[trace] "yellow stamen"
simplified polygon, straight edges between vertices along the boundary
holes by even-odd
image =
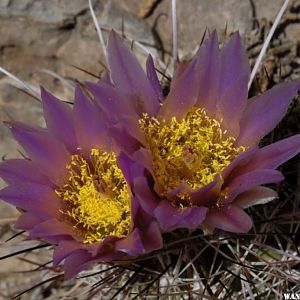
[[[150,118],[146,113],[139,121],[140,127],[145,134],[146,139],[149,148],[152,153],[154,173],[155,174],[157,187],[161,194],[165,196],[169,189],[173,189],[177,187],[182,183],[186,183],[194,190],[206,185],[214,179],[215,175],[220,173],[223,169],[229,165],[235,157],[245,150],[245,147],[234,147],[235,138],[226,136],[227,132],[221,129],[221,124],[216,120],[209,117],[203,109],[195,108],[188,113],[186,117],[180,120],[174,117],[169,121],[154,118]],[[182,192],[179,197],[186,200],[188,193]]]
[[[114,236],[123,237],[128,235],[130,228],[130,192],[122,172],[117,164],[115,153],[101,152],[96,149],[92,149],[90,155],[86,160],[81,154],[72,155],[70,164],[65,167],[69,170],[69,177],[65,185],[61,188],[56,190],[56,194],[63,200],[67,208],[62,213],[67,216],[73,223],[74,227],[80,230],[83,234],[83,239],[84,243],[92,243],[100,241],[109,236]]]

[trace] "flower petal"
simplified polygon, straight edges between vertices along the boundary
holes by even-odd
[[[243,209],[256,205],[261,204],[265,204],[277,198],[279,198],[278,197],[277,193],[273,190],[269,188],[261,186],[259,186],[254,188],[239,195],[234,201],[234,205],[235,205]]]
[[[59,243],[57,247],[55,247],[53,255],[53,265],[56,266],[64,259],[71,254],[76,251],[84,248],[82,244],[78,243],[77,241],[71,240],[64,240],[60,242]]]
[[[0,198],[11,204],[15,205],[15,206],[38,215],[42,218],[47,218],[51,217],[56,216],[61,208],[61,206],[58,200],[55,196],[53,190],[49,187],[45,185],[39,185],[39,184],[23,182],[15,186],[8,186],[0,190]]]
[[[290,83],[285,83],[279,84],[261,95],[250,99],[242,118],[241,117],[240,127],[241,131],[236,143],[237,145],[250,146],[257,144],[260,139],[273,129],[276,125],[283,117],[287,110],[290,103],[300,87],[300,81]]]
[[[161,249],[163,245],[163,241],[158,223],[156,221],[152,221],[148,226],[142,236],[143,244],[146,251],[148,252],[156,250]]]
[[[121,148],[123,152],[129,155],[130,155],[135,152],[140,148],[141,144],[139,141],[129,134],[127,130],[126,131],[124,127],[118,126],[114,126],[110,128],[109,127],[109,132],[115,141],[117,141],[117,144],[120,150]]]
[[[249,162],[239,172],[248,172],[252,170],[260,168],[261,169],[275,169],[282,164],[300,152],[300,134],[298,134],[271,144],[262,148],[258,150]]]
[[[226,188],[228,195],[225,199],[221,200],[221,203],[226,203],[230,202],[242,193],[254,187],[259,185],[273,183],[277,183],[283,180],[284,178],[281,172],[276,170],[262,169],[264,170],[255,170],[251,172],[244,174],[233,179],[231,183]]]
[[[222,176],[225,182],[225,184],[233,178],[234,178],[238,169],[248,164],[248,163],[252,158],[258,150],[258,148],[257,146],[247,150],[236,157],[230,164],[230,165],[223,169],[222,174]]]
[[[196,71],[196,62],[192,62],[190,66],[185,69],[178,82],[172,81],[170,91],[168,95],[164,101],[164,103],[159,112],[159,116],[167,120],[173,117],[181,118],[185,116],[186,114],[196,102],[197,98],[198,89]]]
[[[109,137],[107,127],[104,122],[104,117],[101,112],[96,105],[93,105],[91,101],[89,101],[80,88],[81,87],[76,87],[75,93],[74,110],[74,119],[77,121],[74,123],[78,145],[81,148],[87,149],[98,148],[102,149],[104,151],[111,151],[113,148],[113,143],[111,137]]]
[[[201,206],[205,206],[209,204],[211,200],[211,199],[215,199],[219,193],[221,189],[223,182],[222,178],[218,175],[217,175],[212,182],[205,186],[201,188],[200,188],[196,191],[192,192],[189,194],[192,200],[194,205]]]
[[[132,187],[134,183],[134,179],[139,177],[143,174],[144,170],[142,166],[134,162],[129,156],[122,152],[121,152],[118,158],[118,164],[120,167],[128,184]]]
[[[24,149],[31,159],[41,171],[44,174],[54,183],[59,185],[63,180],[67,172],[66,165],[70,159],[70,155],[67,151],[64,145],[53,137],[46,131],[41,130],[32,128],[30,130],[27,125],[24,126],[23,124],[15,122],[10,123],[10,129],[12,133],[15,138]]]
[[[241,42],[240,34],[236,32],[225,45],[221,50],[221,68],[220,75],[219,98],[217,105],[218,117],[223,119],[223,126],[230,132],[232,136],[236,136],[239,132],[239,123],[243,110],[245,109],[248,91],[248,87],[247,86],[250,75],[250,67],[248,61],[246,52]]]
[[[66,223],[60,222],[56,219],[49,219],[37,225],[31,230],[30,234],[30,238],[43,238],[62,235],[70,235],[70,236],[75,233],[72,227]]]
[[[66,258],[64,262],[64,273],[66,278],[70,278],[76,275],[88,265],[93,262],[91,255],[85,250],[80,249],[80,250],[75,251],[72,253],[67,257]]]
[[[159,199],[156,197],[154,195],[151,191],[148,184],[147,179],[144,177],[137,177],[135,178],[134,179],[134,187],[133,189],[141,206],[146,212],[152,216],[153,216],[153,213],[159,202]]]
[[[16,222],[14,226],[16,229],[29,230],[30,230],[35,226],[43,221],[43,217],[42,217],[39,215],[32,213],[27,212],[23,212],[20,216]]]
[[[238,233],[247,233],[251,229],[252,225],[252,221],[248,214],[246,213],[240,208],[234,205],[226,205],[225,207],[219,208],[211,209],[207,215],[205,222],[209,227],[221,229],[225,231],[233,232]]]
[[[142,134],[138,124],[139,116],[135,110],[130,103],[130,97],[126,94],[122,94],[112,86],[101,84],[85,83],[93,95],[95,100],[97,104],[107,117],[112,126],[113,125],[118,126],[119,130],[125,129],[131,136],[135,138],[142,143],[144,143],[144,137]]]
[[[95,101],[99,106],[102,111],[106,114],[112,124],[115,124],[119,122],[123,115],[128,116],[134,116],[137,121],[139,117],[130,103],[130,100],[128,96],[125,96],[113,86],[106,84],[102,82],[96,84],[90,82],[86,82],[86,86],[91,92],[94,97]]]
[[[23,159],[12,159],[4,161],[0,164],[0,176],[6,183],[11,184],[17,184],[20,182],[29,182],[38,183],[44,185],[51,184],[48,178],[40,172],[37,168],[31,161]]]
[[[196,83],[199,87],[198,95],[196,105],[197,107],[204,108],[208,114],[214,117],[217,101],[219,94],[220,69],[221,67],[220,53],[219,49],[217,32],[215,30],[209,38],[202,47],[201,47],[196,55],[197,63],[196,71],[197,73],[197,83]]]
[[[141,231],[137,228],[136,228],[125,238],[121,239],[116,242],[115,246],[115,250],[123,252],[131,256],[136,256],[145,252],[141,237]]]
[[[166,201],[161,201],[157,207],[154,212],[156,218],[159,224],[163,231],[171,231],[177,228],[185,228],[194,229],[198,227],[204,220],[208,211],[207,207],[199,207],[195,206],[184,208],[177,208],[173,206],[170,202]]]
[[[132,157],[134,161],[135,161],[142,166],[154,176],[153,166],[152,155],[149,149],[144,148],[140,148],[139,150],[134,153],[133,153]]]
[[[149,54],[147,59],[146,66],[147,76],[150,82],[159,102],[162,102],[163,98],[164,100],[164,95],[163,95],[160,83],[158,79],[156,71],[154,65],[153,60],[151,55]]]
[[[51,94],[42,87],[41,88],[41,97],[43,105],[44,116],[46,123],[47,127],[52,134],[65,144],[68,150],[72,151],[76,150],[77,145],[75,133],[73,123],[73,115],[71,107],[66,103],[58,99]]]
[[[142,111],[147,113],[151,116],[155,116],[159,108],[159,104],[155,93],[147,77],[137,59],[123,43],[118,35],[113,30],[109,37],[107,50],[108,54],[108,58],[111,75],[111,77],[117,89],[127,94],[135,96],[131,98],[133,102],[132,103],[138,112],[142,106]]]

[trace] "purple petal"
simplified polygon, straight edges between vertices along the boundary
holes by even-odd
[[[145,211],[153,217],[153,213],[159,202],[159,200],[151,191],[148,184],[147,180],[144,176],[142,177],[138,177],[134,178],[134,187],[133,189],[135,193],[140,204]]]
[[[129,155],[130,155],[135,152],[140,148],[141,144],[139,141],[129,134],[127,130],[120,126],[114,126],[109,129],[109,132],[117,143],[118,147],[125,153]]]
[[[269,145],[258,150],[256,153],[243,170],[248,172],[254,169],[275,169],[282,164],[300,152],[300,134],[298,134]]]
[[[135,152],[132,156],[133,160],[140,164],[142,166],[149,171],[150,175],[151,173],[153,177],[154,175],[153,168],[153,164],[151,151],[145,148],[140,148],[139,150]]]
[[[139,141],[144,142],[144,137],[139,127],[138,123],[139,117],[135,110],[132,106],[130,102],[129,96],[121,93],[111,86],[101,84],[85,83],[93,95],[96,102],[99,106],[101,110],[105,113],[111,124],[121,127],[119,130],[125,129],[130,135]]]
[[[77,121],[74,123],[78,145],[81,148],[91,150],[89,149],[96,148],[101,149],[104,151],[111,151],[113,147],[112,145],[113,143],[111,137],[109,137],[107,127],[104,122],[104,117],[98,107],[88,100],[80,88],[81,87],[76,87],[75,95],[74,110],[74,119]]]
[[[114,124],[119,122],[121,117],[124,115],[136,116],[135,117],[137,121],[139,117],[135,111],[131,104],[128,100],[128,96],[124,97],[120,91],[116,90],[113,86],[105,84],[101,82],[96,84],[90,82],[86,82],[86,85],[91,92],[96,102],[104,113],[106,114],[110,121],[110,122]]]
[[[145,251],[141,238],[141,231],[137,228],[135,228],[127,237],[120,240],[116,242],[115,246],[115,250],[123,252],[131,256],[136,256],[145,252]]]
[[[44,185],[51,185],[50,181],[46,176],[39,172],[37,168],[31,161],[23,159],[10,159],[12,160],[3,161],[0,165],[0,176],[6,183],[11,184],[16,184],[19,182],[29,182],[38,183]]]
[[[244,209],[255,205],[261,204],[265,204],[277,198],[279,198],[278,197],[277,193],[273,190],[269,188],[261,186],[259,186],[254,188],[239,195],[234,201],[234,205]]]
[[[70,235],[74,234],[74,229],[69,225],[65,223],[61,222],[56,219],[49,219],[37,225],[31,230],[30,234],[30,238],[35,238],[40,237],[38,238],[46,237],[50,237],[62,235]]]
[[[219,95],[219,99],[217,105],[218,117],[223,119],[224,126],[232,136],[236,136],[239,132],[239,123],[243,110],[245,109],[248,91],[247,85],[248,83],[250,72],[250,68],[246,52],[241,42],[240,34],[237,31],[230,39],[228,43],[221,49],[221,65]]]
[[[243,152],[232,161],[229,166],[226,167],[222,172],[222,178],[224,179],[225,183],[225,184],[233,178],[235,177],[238,170],[249,163],[249,162],[258,150],[258,147],[253,147],[255,148],[251,148],[244,152]]]
[[[142,175],[143,175],[144,170],[142,166],[134,162],[129,156],[122,152],[121,152],[119,156],[117,161],[128,184],[132,187],[134,183],[134,179]]]
[[[156,250],[161,249],[163,245],[163,241],[158,223],[154,221],[152,221],[150,225],[149,223],[147,230],[146,229],[144,233],[143,231],[142,237],[145,250],[148,252]]]
[[[66,278],[70,278],[74,276],[80,272],[82,270],[89,264],[92,262],[92,258],[90,254],[85,250],[77,250],[69,255],[65,260],[64,263],[64,273]]]
[[[247,106],[240,123],[240,134],[237,141],[237,145],[251,146],[257,144],[261,138],[265,136],[269,132],[270,132],[283,117],[287,110],[290,103],[300,87],[300,81],[290,83],[285,83],[279,84],[261,95],[251,99]]]
[[[126,255],[125,253],[117,252],[113,251],[115,250],[115,242],[121,239],[115,236],[109,236],[100,242],[93,244],[88,245],[88,249],[92,256],[93,257],[99,258],[103,261],[111,261],[115,259],[120,259]]]
[[[191,189],[189,185],[185,182],[181,182],[179,186],[175,188],[172,189],[168,188],[166,196],[167,199],[171,201],[176,201],[178,199],[178,195],[182,194],[186,192],[188,193]],[[158,187],[157,190],[159,189]]]
[[[23,126],[23,124],[14,122],[10,124],[10,129],[13,135],[18,142],[24,149],[31,159],[37,166],[41,171],[44,174],[54,183],[58,185],[63,181],[66,175],[67,171],[66,166],[70,159],[70,155],[63,144],[54,138],[45,131],[37,130],[33,129],[29,130],[27,126]]]
[[[67,146],[68,150],[72,151],[76,150],[77,145],[74,128],[73,122],[73,115],[71,107],[67,104],[58,99],[52,95],[43,88],[41,86],[41,97],[43,105],[44,116],[48,130],[60,140]]]
[[[200,188],[196,191],[192,192],[189,194],[192,200],[194,205],[201,206],[205,206],[209,205],[209,203],[217,197],[221,189],[223,182],[222,178],[219,176],[215,176],[214,180],[210,183],[204,187]]]
[[[29,230],[30,230],[35,226],[43,221],[43,217],[42,219],[41,216],[31,213],[27,212],[23,212],[22,214],[16,222],[14,226],[16,229]]]
[[[74,252],[81,249],[83,250],[84,246],[81,244],[75,241],[71,240],[66,240],[59,242],[59,243],[57,247],[55,247],[53,255],[53,265],[56,266],[63,260],[68,256]]]
[[[277,183],[283,180],[284,178],[281,172],[276,170],[262,169],[264,170],[255,170],[251,172],[244,174],[233,179],[226,189],[228,192],[228,196],[221,203],[226,203],[230,202],[234,199],[240,194],[256,186],[266,184],[273,183]]]
[[[186,113],[196,104],[199,88],[198,88],[197,65],[196,57],[193,61],[179,65],[181,67],[178,71],[176,70],[174,78],[172,80],[169,94],[164,101],[162,106],[159,112],[159,116],[165,119],[170,119],[175,116],[175,117],[180,118],[185,117]]]
[[[195,59],[194,60],[184,61],[179,62],[174,72],[174,76],[173,74],[171,85],[172,84],[176,86],[177,83],[180,82],[181,78],[184,74],[185,70],[189,68],[194,63]]]
[[[51,217],[56,216],[61,208],[61,204],[56,197],[52,189],[48,186],[31,183],[24,182],[19,184],[16,186],[8,186],[1,190],[0,191],[0,198],[9,203],[15,206],[38,215],[39,217],[43,218],[47,218]]]
[[[219,92],[218,93],[219,86],[221,61],[220,60],[220,53],[219,49],[217,32],[215,30],[206,42],[199,50],[198,54],[196,55],[197,63],[196,72],[198,73],[197,82],[196,84],[199,86],[198,99],[196,105],[198,107],[203,108],[213,117],[216,110],[216,106]]]
[[[147,75],[148,78],[157,97],[158,101],[162,102],[163,98],[164,100],[164,95],[163,95],[160,83],[158,79],[156,71],[154,65],[153,60],[151,55],[149,55],[147,59],[146,65]]]
[[[208,211],[207,207],[196,207],[196,206],[184,208],[177,208],[173,206],[170,202],[166,201],[161,201],[157,207],[154,212],[156,218],[159,224],[163,231],[171,231],[177,228],[185,228],[194,229],[198,227],[204,220]]]
[[[113,86],[113,82],[111,80],[110,74],[108,70],[104,73],[104,74],[102,78],[100,79],[98,83],[101,83],[99,84],[103,83],[107,85]]]
[[[159,108],[159,104],[155,93],[145,73],[136,58],[123,43],[117,34],[113,30],[109,37],[107,50],[108,54],[108,58],[111,77],[116,87],[125,94],[134,95],[137,97],[132,97],[133,103],[137,111],[141,110],[147,113],[151,116],[155,116]]]
[[[222,230],[231,232],[240,233],[247,233],[251,229],[252,225],[252,221],[248,214],[247,214],[240,208],[236,206],[232,205],[228,205],[221,208],[210,209],[205,222],[209,227],[222,229]]]

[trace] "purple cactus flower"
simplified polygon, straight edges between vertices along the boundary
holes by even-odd
[[[250,69],[245,51],[238,33],[233,34],[227,43],[220,49],[216,32],[213,32],[191,61],[180,63],[171,82],[169,94],[164,98],[151,56],[147,60],[147,70],[146,75],[135,57],[123,43],[116,33],[112,32],[109,38],[107,50],[110,74],[110,80],[95,84],[87,84],[97,103],[112,125],[110,131],[123,152],[123,164],[129,166],[143,166],[146,172],[139,176],[133,176],[133,191],[143,209],[158,221],[163,232],[181,228],[195,229],[200,226],[208,231],[217,228],[227,231],[241,233],[248,232],[252,226],[252,218],[243,210],[250,206],[270,201],[278,196],[272,189],[261,185],[280,182],[284,177],[276,168],[300,151],[300,135],[295,135],[262,148],[258,148],[259,141],[276,126],[286,112],[291,101],[300,87],[300,82],[278,84],[263,94],[247,100],[247,87]]]
[[[14,137],[27,153],[29,159],[11,159],[0,164],[0,175],[8,185],[0,191],[0,198],[21,209],[22,213],[16,224],[17,228],[29,231],[31,239],[40,238],[54,245],[54,254],[53,259],[55,266],[64,260],[64,270],[67,277],[74,276],[87,265],[93,262],[108,262],[118,260],[126,260],[162,247],[162,241],[158,224],[152,217],[143,210],[132,190],[134,178],[143,176],[143,168],[124,162],[122,153],[108,134],[105,115],[85,95],[78,86],[75,96],[74,108],[59,100],[42,88],[41,92],[46,128],[40,128],[27,125],[15,121],[7,123]]]

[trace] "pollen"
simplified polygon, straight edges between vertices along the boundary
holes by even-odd
[[[220,122],[208,116],[204,110],[199,108],[193,108],[184,118],[179,120],[175,117],[167,121],[163,119],[151,118],[146,114],[139,120],[139,124],[145,135],[146,141],[153,157],[153,166],[157,189],[161,195],[165,196],[169,190],[179,187],[181,183],[186,183],[191,190],[196,190],[212,182],[216,174],[218,174],[226,167],[230,164],[235,157],[245,150],[245,147],[234,147],[235,138],[227,135],[226,130],[222,130]],[[188,193],[184,190],[179,196],[183,200],[188,197]]]
[[[131,223],[130,212],[130,192],[123,174],[117,163],[116,155],[114,153],[102,152],[97,149],[92,149],[88,157],[78,154],[72,155],[70,163],[66,167],[69,172],[69,176],[67,181],[62,188],[56,189],[56,193],[63,202],[66,208],[61,212],[73,225],[83,237],[83,242],[89,244],[101,241],[109,236],[123,237],[128,235]]]

